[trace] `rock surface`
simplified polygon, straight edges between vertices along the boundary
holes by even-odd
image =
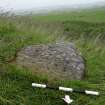
[[[49,75],[49,77],[54,78],[64,79],[71,80],[80,80],[84,77],[85,69],[84,61],[83,59],[73,44],[74,43],[67,43],[61,42],[63,43],[58,43],[46,45],[32,45],[22,49],[21,50],[17,55],[16,61],[18,65],[20,65],[29,68],[38,68],[34,70],[36,70],[41,73],[47,75]]]

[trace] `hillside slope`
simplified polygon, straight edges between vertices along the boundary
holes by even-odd
[[[32,88],[31,85],[32,82],[42,83],[46,83],[56,86],[54,85],[59,85],[72,87],[77,88],[82,88],[96,90],[101,92],[101,95],[98,97],[82,95],[83,94],[70,94],[73,99],[75,100],[73,104],[71,105],[105,105],[105,18],[104,9],[99,10],[85,11],[80,12],[64,13],[58,15],[56,14],[51,14],[44,16],[9,16],[11,17],[5,16],[0,16],[0,105],[56,105],[61,105],[65,104],[59,99],[63,97],[65,93],[51,90],[35,89]],[[85,79],[82,81],[63,81],[51,80],[45,76],[35,74],[26,68],[18,67],[15,63],[15,58],[18,51],[25,46],[33,44],[39,44],[44,43],[44,44],[57,42],[59,40],[71,41],[75,43],[77,47],[82,53],[82,54],[86,61],[86,71],[87,71]]]

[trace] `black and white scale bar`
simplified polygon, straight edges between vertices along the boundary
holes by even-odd
[[[86,90],[80,90],[82,89],[78,90],[80,89],[76,89],[64,87],[58,86],[60,87],[51,87],[45,84],[42,84],[32,83],[32,87],[45,88],[56,90],[58,90],[66,92],[70,92],[83,93],[89,95],[93,95],[97,96],[100,95],[99,92]]]

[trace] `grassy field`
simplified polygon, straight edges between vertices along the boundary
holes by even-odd
[[[105,105],[105,12],[104,14],[105,9],[103,8],[104,9],[100,9],[85,11],[70,12],[55,14],[51,14],[40,16],[10,16],[0,15],[0,105],[64,105],[63,101],[59,99],[63,97],[65,93],[56,91],[39,89],[34,89],[30,86],[32,82],[42,83],[46,83],[56,86],[54,85],[59,85],[72,87],[77,88],[82,88],[100,91],[101,95],[97,97],[92,96],[88,96],[74,93],[69,95],[76,101],[71,105]],[[45,44],[49,43],[53,43],[60,40],[69,41],[70,41],[75,43],[77,47],[81,52],[86,61],[86,76],[84,80],[82,81],[51,81],[48,77],[35,74],[34,74],[29,70],[25,68],[20,67],[13,63],[15,60],[16,55],[19,50],[24,47],[28,45],[35,44],[39,44],[43,43]]]
[[[35,19],[39,21],[78,21],[93,22],[91,23],[95,22],[99,22],[97,23],[104,22],[105,22],[105,15],[104,11],[105,13],[105,8],[104,7],[102,8],[93,9],[87,10],[85,9],[81,10],[73,11],[69,12],[71,11],[58,12],[60,13],[56,12],[57,13],[54,12],[50,13],[47,15],[38,16],[34,16],[34,20]]]

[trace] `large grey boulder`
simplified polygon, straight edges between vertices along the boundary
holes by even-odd
[[[32,67],[34,72],[35,69],[35,72],[39,72],[39,73],[47,75],[52,78],[62,79],[75,80],[80,80],[84,77],[85,69],[84,61],[82,57],[75,47],[73,43],[67,43],[61,42],[63,43],[58,43],[46,45],[32,45],[22,49],[21,50],[17,55],[16,61],[18,65],[20,65],[31,69]]]

